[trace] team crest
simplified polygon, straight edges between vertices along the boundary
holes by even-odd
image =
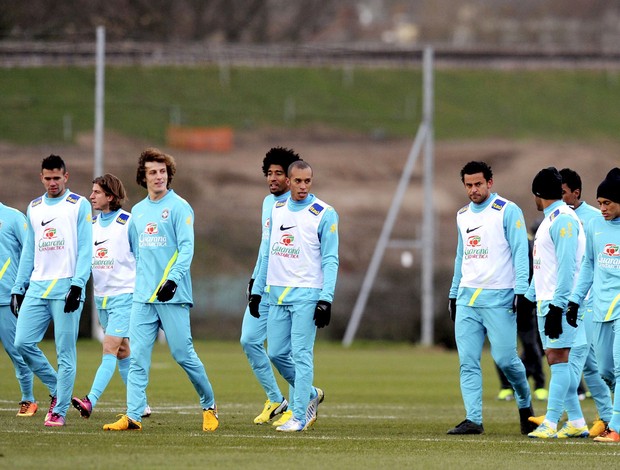
[[[161,216],[162,219],[165,220],[169,217],[169,208],[168,210],[167,208],[163,210]]]

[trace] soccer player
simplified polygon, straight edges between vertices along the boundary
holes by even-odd
[[[578,328],[577,318],[565,315],[568,297],[574,285],[585,248],[585,234],[576,213],[562,199],[562,177],[556,168],[550,167],[539,171],[531,183],[537,209],[544,212],[544,218],[536,233],[533,253],[534,275],[526,296],[529,301],[537,302],[539,331],[551,373],[548,402],[544,421],[533,431],[527,435],[532,438],[570,438],[585,437],[589,435],[576,390],[582,373],[575,374],[574,370],[583,370],[583,360],[571,354],[571,349],[586,345],[585,328]],[[557,429],[558,422],[565,408],[569,418],[561,429]]]
[[[135,283],[138,288],[134,292],[129,334],[131,347],[130,366],[127,381],[127,413],[116,422],[104,425],[102,429],[118,431],[142,429],[141,418],[146,405],[146,392],[153,348],[160,326],[165,333],[168,345],[175,361],[184,369],[199,396],[203,412],[203,431],[215,431],[219,424],[214,394],[203,364],[195,352],[191,336],[190,311],[193,303],[190,267],[194,251],[194,212],[190,205],[170,188],[176,169],[175,159],[155,148],[146,148],[139,157],[136,180],[139,185],[147,189],[147,196],[133,207],[129,228],[130,241],[136,260],[136,276]]]
[[[282,432],[293,432],[306,430],[316,422],[318,405],[323,400],[324,392],[312,385],[314,373],[313,350],[317,327],[321,328],[329,325],[339,263],[338,250],[338,215],[333,208],[310,192],[313,181],[313,170],[307,162],[299,160],[292,163],[288,169],[291,194],[287,200],[278,202],[273,206],[270,217],[269,250],[264,253],[259,272],[255,280],[249,302],[250,313],[256,317],[260,316],[259,307],[265,287],[269,286],[269,308],[267,338],[270,358],[280,373],[294,389],[293,404],[293,417],[275,429]],[[292,351],[293,365],[289,360]]]
[[[19,296],[25,296],[19,312],[14,345],[32,371],[49,389],[51,402],[44,424],[49,427],[64,426],[66,413],[70,405],[76,370],[77,357],[76,346],[84,297],[84,289],[91,272],[92,221],[90,204],[86,198],[70,191],[66,186],[69,176],[63,159],[55,154],[43,159],[40,178],[46,193],[30,202],[27,211],[28,231],[23,248],[18,271],[11,295],[18,302]],[[53,320],[58,372],[54,369],[38,346],[51,320]]]
[[[588,297],[579,310],[578,319],[582,324],[585,331],[587,344],[583,346],[576,346],[571,349],[571,355],[576,355],[580,358],[575,364],[583,363],[583,376],[597,408],[599,418],[595,420],[589,430],[590,437],[596,437],[604,431],[612,415],[612,404],[609,386],[604,382],[599,372],[593,341],[593,329],[592,298]],[[572,207],[582,223],[584,230],[592,219],[601,217],[600,211],[581,199],[582,189],[582,182],[579,174],[571,169],[565,168],[559,171],[562,178],[562,198],[565,203]],[[581,371],[575,370],[577,380],[581,380]],[[587,241],[587,229],[586,231],[586,243]]]
[[[568,311],[576,315],[585,300],[586,295],[590,289],[594,327],[594,341],[600,373],[607,384],[615,387],[613,405],[613,413],[606,429],[598,436],[593,439],[598,442],[620,442],[620,275],[620,168],[616,167],[609,172],[597,189],[597,198],[602,215],[591,220],[587,227],[586,248],[577,284],[569,298]]]
[[[246,307],[243,319],[240,342],[255,375],[267,397],[263,410],[254,420],[254,424],[262,424],[268,422],[285,411],[287,415],[275,421],[274,425],[279,425],[288,420],[292,413],[287,411],[288,403],[281,392],[274,375],[273,369],[265,348],[265,342],[267,335],[267,321],[269,309],[268,296],[261,292],[262,299],[259,308],[260,317],[255,318]],[[255,267],[248,285],[248,299],[255,278],[259,271],[264,252],[268,250],[269,224],[269,218],[274,202],[285,201],[290,194],[287,172],[289,165],[294,161],[299,160],[299,156],[292,150],[280,147],[274,147],[267,152],[262,164],[262,171],[267,180],[270,193],[263,201],[262,210],[262,239]]]
[[[18,313],[23,299],[22,295],[11,296],[11,291],[16,276],[24,238],[26,237],[27,224],[25,216],[19,211],[0,203],[0,340],[14,366],[16,375],[21,391],[21,399],[19,406],[18,417],[32,417],[36,412],[38,407],[33,394],[33,374],[21,355],[14,346],[15,333]]]
[[[480,360],[485,337],[488,336],[494,361],[506,376],[514,390],[520,418],[521,433],[527,433],[532,427],[527,418],[533,415],[530,390],[524,366],[517,354],[517,323],[527,323],[533,312],[523,308],[524,300],[523,295],[527,289],[529,270],[527,233],[521,209],[514,203],[492,192],[493,178],[491,167],[484,162],[471,161],[462,168],[460,174],[470,203],[459,210],[456,217],[458,234],[454,274],[449,294],[449,309],[451,318],[455,323],[455,334],[460,364],[460,385],[467,418],[446,433],[453,435],[484,433],[482,418],[482,378]]]
[[[95,298],[100,323],[104,330],[102,361],[96,373],[90,392],[82,398],[73,397],[72,404],[80,413],[83,418],[89,418],[116,370],[117,364],[122,380],[126,385],[130,359],[129,332],[129,323],[135,280],[135,258],[129,246],[128,227],[131,214],[121,208],[126,199],[126,191],[121,181],[113,174],[105,174],[94,179],[90,199],[93,209],[101,212],[93,221],[92,273]],[[151,416],[150,408],[148,404],[141,417]]]

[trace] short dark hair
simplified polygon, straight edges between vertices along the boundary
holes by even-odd
[[[109,205],[110,211],[115,211],[121,208],[123,204],[127,199],[126,192],[123,184],[119,178],[111,174],[107,173],[107,174],[95,178],[91,183],[99,185],[106,195],[107,196],[112,196],[113,198]]]
[[[60,169],[64,173],[66,173],[66,167],[65,163],[61,157],[57,155],[52,154],[42,159],[41,170],[51,170]]]
[[[146,173],[145,162],[162,162],[166,164],[167,174],[168,177],[167,182],[167,189],[169,189],[176,171],[176,163],[174,157],[163,152],[156,148],[146,148],[141,154],[139,159],[136,177],[136,182],[142,187],[146,188]]]
[[[278,165],[282,167],[288,177],[288,168],[292,162],[301,160],[300,156],[293,150],[282,147],[272,147],[266,154],[262,164],[262,169],[264,176],[267,176],[270,165]]]
[[[582,188],[582,180],[577,172],[569,168],[565,168],[559,171],[562,178],[562,183],[567,185],[570,190],[573,191],[579,189],[580,192],[579,199],[581,194]]]
[[[293,168],[304,169],[309,169],[313,172],[311,165],[307,162],[303,160],[299,160],[295,161],[290,164],[287,170],[287,176]]]
[[[484,162],[480,161],[470,161],[462,168],[460,174],[462,182],[464,182],[464,175],[471,175],[479,173],[483,173],[484,178],[487,182],[491,180],[493,176],[493,174],[490,166]]]

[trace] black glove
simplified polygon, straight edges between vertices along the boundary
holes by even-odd
[[[158,301],[163,302],[167,302],[173,298],[177,289],[177,284],[173,281],[168,279],[161,285],[157,292],[156,297]]]
[[[10,308],[15,317],[18,317],[19,311],[21,307],[22,303],[24,299],[24,295],[22,294],[11,294]]]
[[[546,336],[547,336],[551,339],[557,339],[562,333],[562,318],[563,310],[559,307],[550,304],[546,317],[544,331]]]
[[[314,314],[314,320],[315,324],[318,328],[322,328],[329,325],[331,317],[331,303],[320,299],[317,303]]]
[[[575,328],[578,326],[577,321],[578,312],[579,308],[579,305],[573,302],[569,302],[568,305],[566,315],[567,323],[571,326]]]
[[[454,322],[455,322],[456,316],[456,298],[449,298],[448,308],[450,319]]]
[[[260,295],[254,294],[250,294],[249,299],[248,305],[250,314],[256,318],[260,318],[259,307],[262,298]]]
[[[246,290],[246,296],[248,300],[249,301],[252,289],[254,283],[254,279],[252,278],[250,278]]]
[[[68,313],[76,311],[80,305],[81,296],[82,292],[82,288],[78,286],[72,285],[71,286],[65,298],[65,303],[64,312]]]
[[[514,310],[516,314],[517,328],[518,331],[527,331],[531,329],[533,325],[533,313],[535,306],[535,304],[529,300],[522,294],[517,294],[514,298]]]

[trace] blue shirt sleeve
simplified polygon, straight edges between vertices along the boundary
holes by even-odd
[[[576,268],[576,253],[578,249],[578,237],[580,228],[580,224],[571,216],[567,214],[560,214],[550,228],[550,236],[553,241],[557,263],[557,283],[553,298],[551,303],[556,306],[565,309],[567,305],[569,296],[572,290]]]
[[[191,262],[193,258],[194,250],[194,214],[193,210],[189,204],[186,203],[179,206],[185,208],[181,211],[174,211],[175,215],[173,220],[175,229],[178,255],[167,277],[178,285],[183,278],[190,272]]]
[[[92,216],[90,203],[84,198],[82,198],[78,212],[77,231],[77,256],[75,272],[70,284],[84,288],[91,274],[92,262]]]
[[[30,277],[34,268],[34,232],[30,222],[29,211],[30,213],[30,206],[29,204],[27,211],[28,216],[26,220],[27,228],[23,243],[19,266],[16,278],[11,293],[24,294],[29,286]]]
[[[504,230],[506,238],[510,247],[516,279],[515,288],[515,294],[523,294],[528,290],[530,266],[529,261],[529,247],[526,227],[521,209],[515,204],[510,203],[505,209],[504,224]]]
[[[594,261],[595,255],[594,238],[592,234],[591,227],[591,223],[586,230],[586,246],[584,256],[582,260],[578,280],[572,293],[568,300],[581,305],[593,283],[594,273]]]
[[[462,237],[460,231],[457,227],[457,244],[455,260],[454,265],[454,272],[452,282],[449,293],[449,298],[457,298],[458,290],[462,276],[462,267],[463,245]]]
[[[259,252],[259,259],[257,262],[258,270],[255,276],[251,294],[261,295],[262,297],[266,285],[266,281],[268,265],[269,252],[268,247],[271,236],[272,224],[270,224],[267,233],[264,234]],[[273,205],[268,213],[270,220],[272,217]]]
[[[323,272],[323,287],[319,299],[329,302],[333,302],[337,278],[339,263],[339,259],[338,250],[339,246],[338,223],[338,216],[336,212],[333,208],[329,208],[320,223],[318,229],[319,238],[321,242],[322,270]]]

